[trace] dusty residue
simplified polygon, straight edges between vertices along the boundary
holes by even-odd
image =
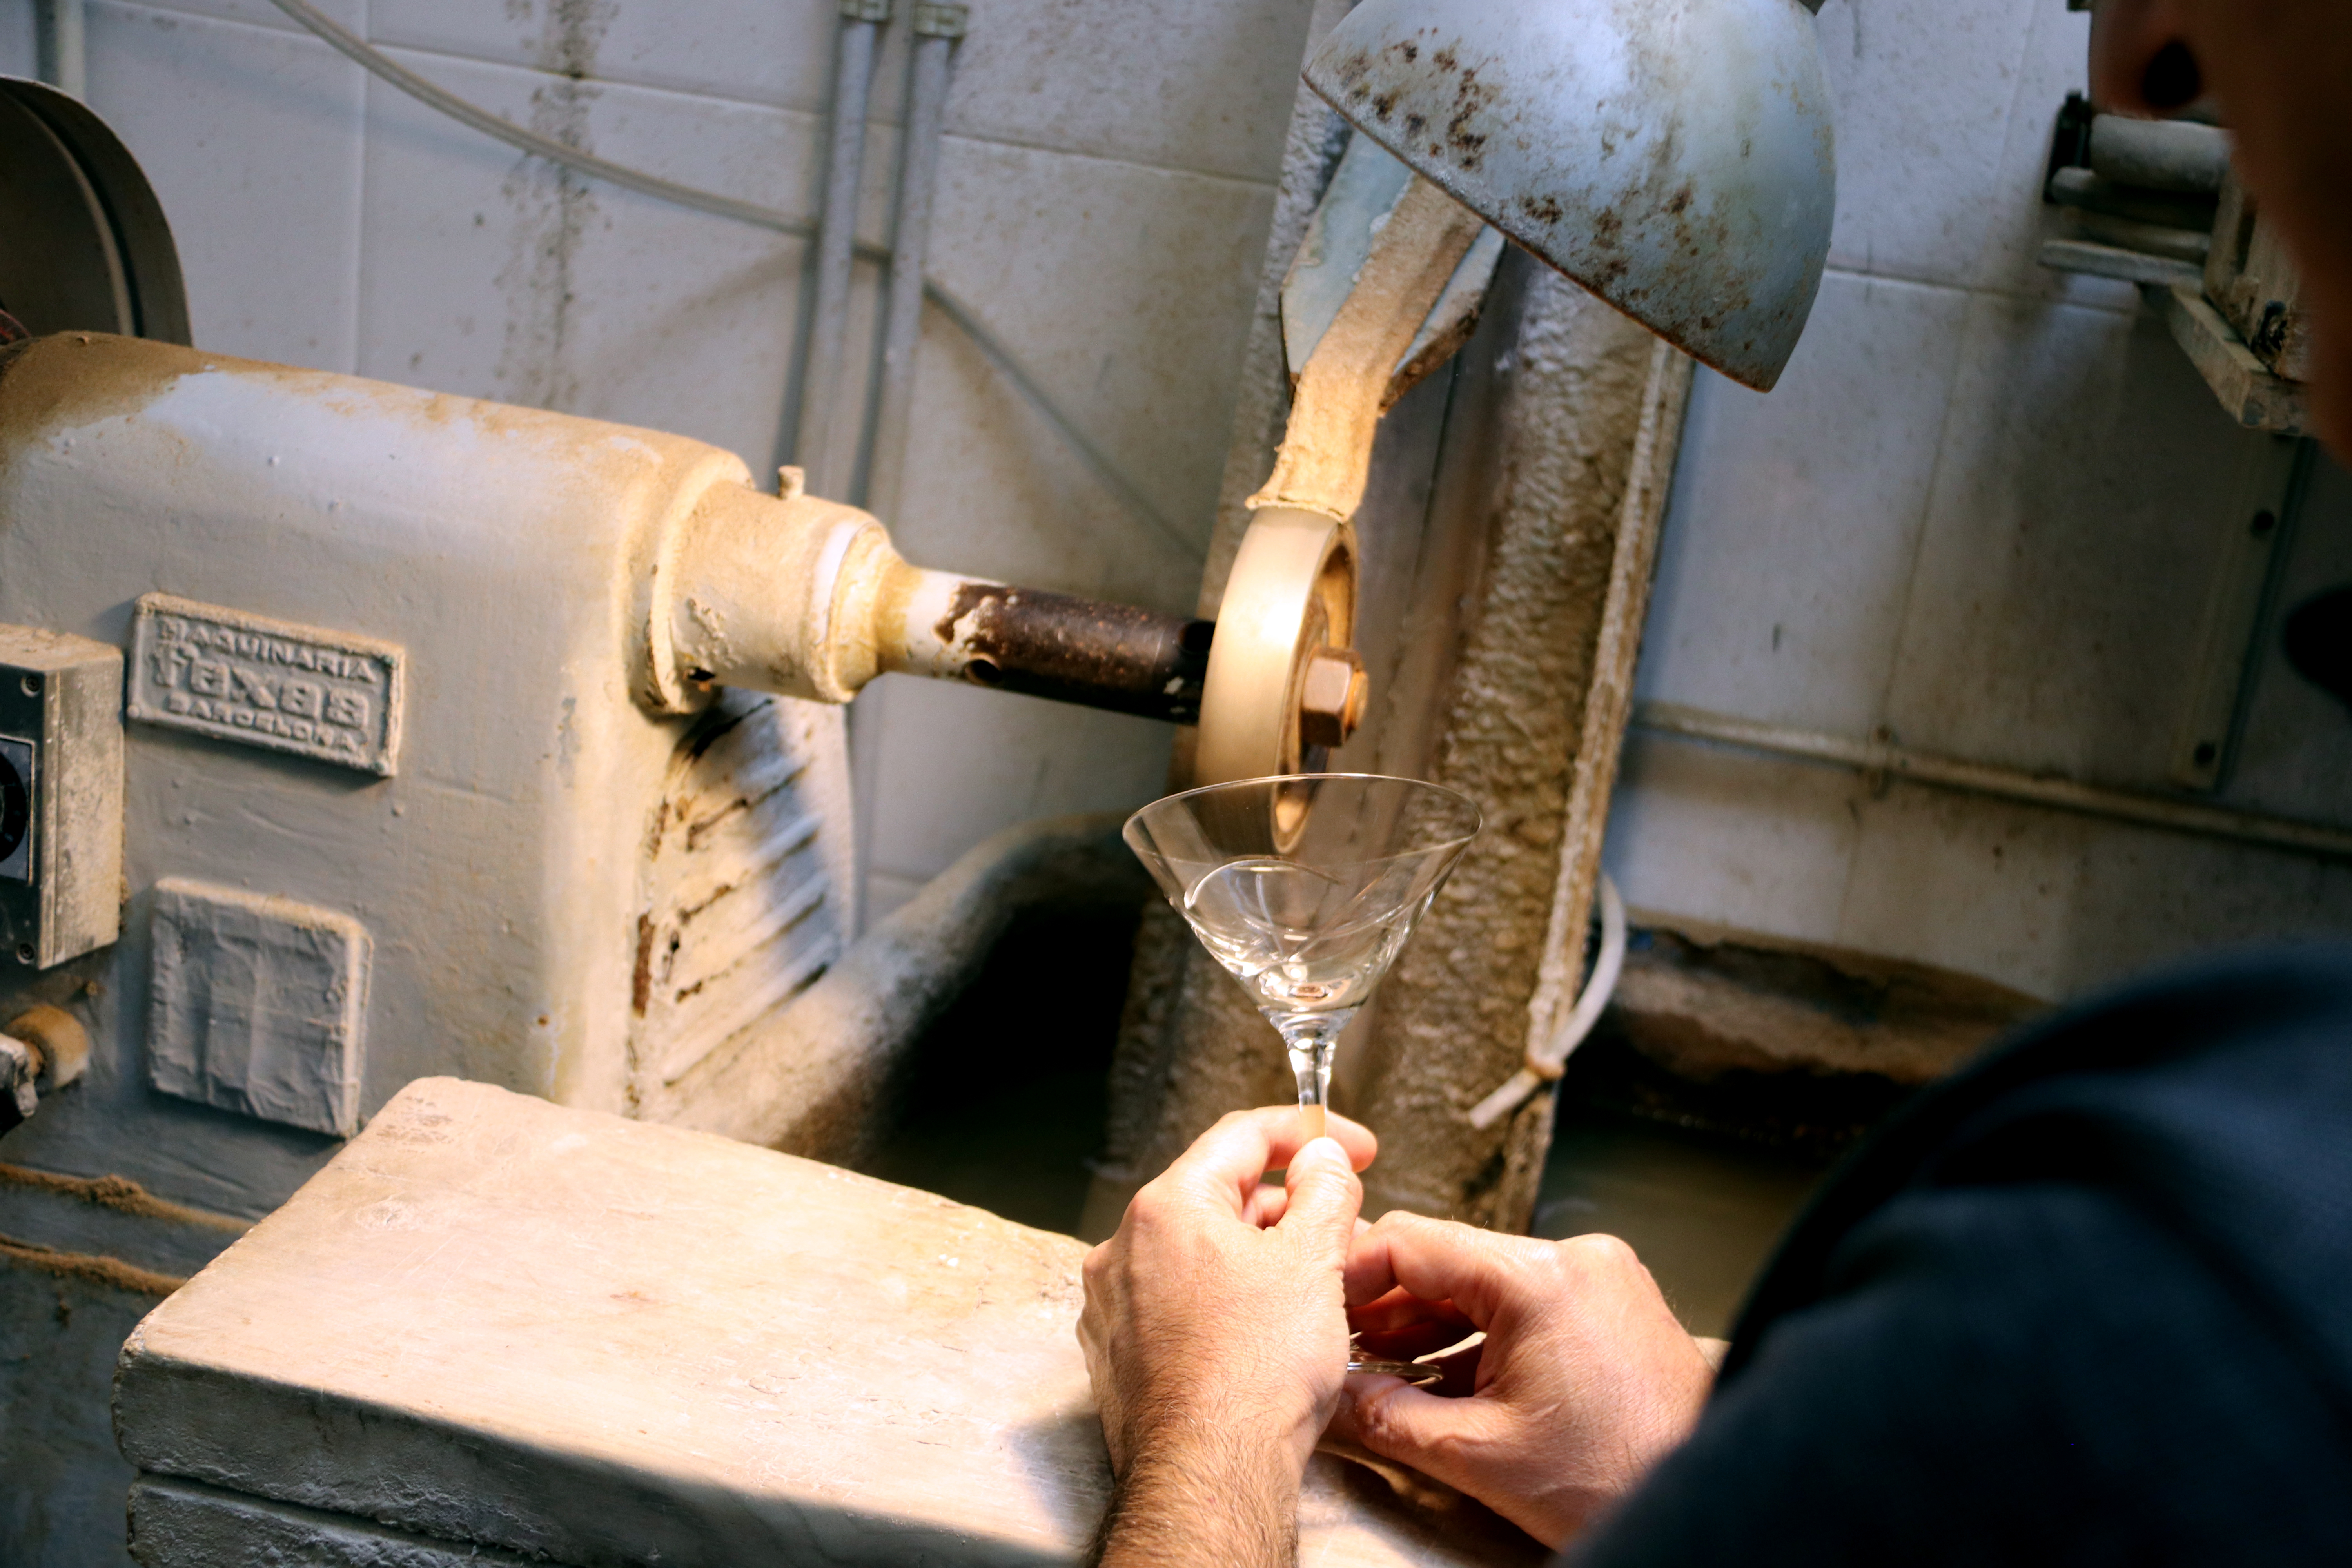
[[[1391,212],[1348,298],[1302,370],[1273,473],[1252,500],[1253,506],[1298,508],[1345,519],[1352,516],[1364,493],[1379,418],[1387,404],[1392,372],[1482,227],[1478,219],[1436,186],[1416,177]]]
[[[0,454],[10,454],[27,444],[46,440],[58,431],[84,427],[105,419],[134,415],[158,398],[183,376],[213,368],[260,368],[249,362],[201,353],[191,349],[101,333],[74,331],[23,341],[0,351]]]
[[[67,1252],[0,1236],[0,1258],[61,1279],[69,1279],[133,1293],[159,1298],[169,1296],[187,1282],[185,1279],[145,1269],[108,1256]]]
[[[1657,930],[1629,956],[1613,1005],[1633,1047],[1685,1079],[1707,1084],[1729,1073],[1828,1075],[1871,1074],[1907,1087],[1921,1085],[1957,1068],[1993,1038],[2042,1007],[2038,1000],[1980,979],[1912,963],[1765,937],[1740,937],[1694,928],[1685,932]]]
[[[0,1183],[69,1197],[132,1215],[189,1225],[232,1235],[242,1235],[251,1227],[248,1221],[184,1205],[155,1196],[139,1184],[121,1175],[77,1177],[7,1164],[0,1164]]]
[[[516,214],[513,251],[496,280],[507,300],[505,340],[496,375],[503,396],[538,407],[569,411],[577,402],[581,386],[570,355],[575,320],[577,253],[597,209],[592,181],[575,172],[528,155],[517,164],[501,189]],[[536,35],[527,38],[538,68],[555,78],[533,89],[529,127],[568,146],[590,152],[589,117],[601,90],[590,83],[599,48],[619,10],[615,0],[547,0]],[[527,1],[508,0],[508,17],[528,23],[535,8]]]
[[[1385,981],[1356,1113],[1381,1131],[1383,1157],[1367,1178],[1370,1204],[1507,1226],[1525,1216],[1496,1214],[1509,1123],[1479,1134],[1466,1125],[1467,1109],[1519,1067],[1568,839],[1560,830],[1580,768],[1615,760],[1581,757],[1587,705],[1616,561],[1621,511],[1654,356],[1649,335],[1564,280],[1547,275],[1533,280],[1508,371],[1484,582],[1465,626],[1429,777],[1476,799],[1486,824]]]

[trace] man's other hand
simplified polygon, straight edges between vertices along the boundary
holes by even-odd
[[[1355,1173],[1371,1163],[1376,1141],[1364,1127],[1333,1115],[1328,1136],[1303,1144],[1301,1113],[1290,1107],[1231,1113],[1133,1199],[1117,1234],[1087,1256],[1079,1332],[1119,1489],[1106,1535],[1105,1562],[1286,1562],[1303,1470],[1339,1395],[1349,1345],[1343,1279],[1362,1194]],[[1284,1186],[1265,1184],[1266,1172],[1286,1168]]]
[[[1331,1433],[1472,1495],[1555,1548],[1629,1489],[1693,1428],[1712,1383],[1712,1369],[1630,1247],[1613,1237],[1591,1236],[1557,1242],[1507,1236],[1394,1212],[1365,1230],[1354,1244],[1347,1271],[1348,1300],[1366,1352],[1402,1360],[1428,1354],[1483,1330],[1485,1342],[1448,1360],[1446,1382],[1432,1394],[1387,1376],[1349,1377]]]

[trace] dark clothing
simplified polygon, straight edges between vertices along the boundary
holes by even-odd
[[[1784,1241],[1743,1311],[1718,1389],[1694,1436],[1570,1557],[1581,1568],[1639,1564],[2244,1563],[2352,1563],[2352,950],[2305,948],[2214,962],[2053,1016],[1906,1107],[1833,1175]]]

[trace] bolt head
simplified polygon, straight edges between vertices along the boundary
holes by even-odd
[[[1300,740],[1306,745],[1337,749],[1359,726],[1368,695],[1369,682],[1354,649],[1325,647],[1317,650],[1307,662],[1300,688]]]

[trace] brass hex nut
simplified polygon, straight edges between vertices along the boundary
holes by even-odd
[[[1301,685],[1299,737],[1303,744],[1331,749],[1341,745],[1360,724],[1370,685],[1358,654],[1352,649],[1327,647],[1318,649],[1307,663]]]

